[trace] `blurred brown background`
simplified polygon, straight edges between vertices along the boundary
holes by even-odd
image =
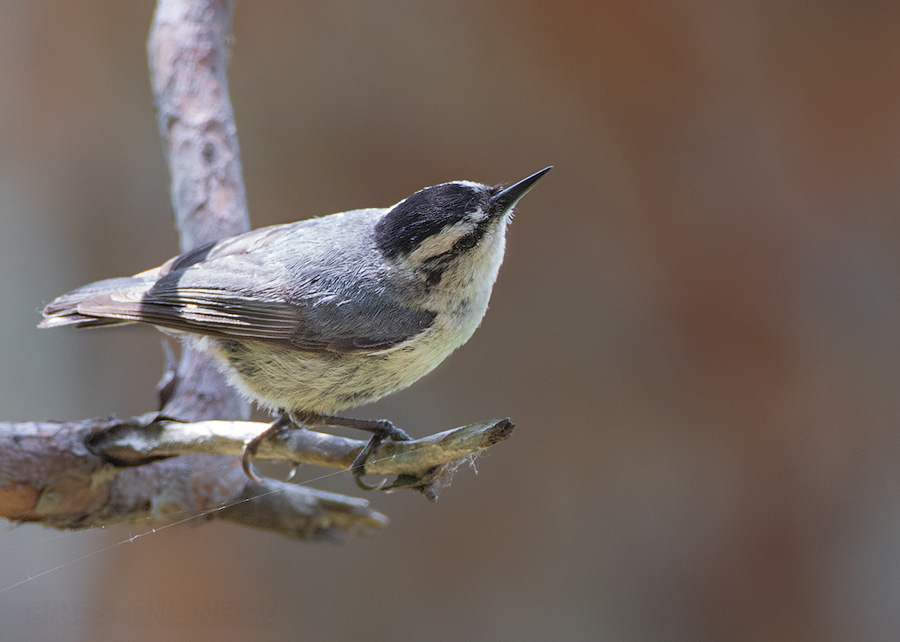
[[[393,520],[388,531],[339,546],[303,544],[221,523],[175,528],[106,550],[0,594],[3,636],[19,640],[297,639],[342,640],[878,641],[900,639],[900,216],[900,4],[888,2],[573,1],[529,2],[463,0],[459,2],[243,2],[237,7],[230,78],[254,226],[358,207],[387,205],[426,185],[459,178],[509,182],[552,163],[557,167],[520,206],[489,314],[471,342],[415,387],[357,413],[390,418],[416,435],[507,414],[519,425],[512,439],[478,462],[478,476],[463,468],[435,506],[415,495],[369,496]],[[36,331],[40,304],[81,283],[155,266],[175,252],[165,169],[151,104],[144,49],[152,2],[7,0],[0,8],[0,418],[14,420],[135,414],[155,407],[153,387],[163,367],[158,334],[146,329],[82,333]],[[64,535],[32,526],[0,530],[0,589],[145,531],[140,525]],[[353,483],[341,477],[316,484],[355,494]]]

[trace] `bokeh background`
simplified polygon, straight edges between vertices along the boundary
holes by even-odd
[[[513,438],[458,476],[434,506],[414,494],[369,497],[392,521],[387,531],[340,545],[300,543],[222,523],[180,527],[128,542],[148,525],[61,534],[32,525],[0,529],[0,589],[61,566],[0,594],[4,638],[20,640],[298,639],[339,640],[888,641],[900,638],[900,5],[892,2],[664,0],[254,2],[237,6],[230,76],[253,224],[259,226],[363,206],[388,205],[423,186],[456,178],[508,183],[551,163],[557,168],[521,203],[489,314],[471,342],[415,387],[357,413],[390,418],[417,435],[506,414],[518,424]],[[86,281],[144,270],[176,253],[164,163],[151,102],[144,47],[153,7],[149,2],[5,0],[0,9],[0,417],[7,420],[137,414],[152,409],[163,357],[156,332],[146,329],[83,333],[35,330],[41,303]],[[356,494],[352,481],[338,476],[318,485]]]

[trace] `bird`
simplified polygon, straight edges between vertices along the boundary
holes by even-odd
[[[278,417],[265,431],[245,444],[241,463],[248,477],[259,481],[250,461],[261,443],[284,429],[308,427],[348,427],[373,433],[352,464],[353,477],[361,488],[372,489],[363,479],[366,458],[384,439],[409,440],[409,435],[387,420],[354,419],[335,414],[406,388],[429,372],[471,337],[484,317],[505,251],[506,231],[517,203],[553,166],[547,167],[509,186],[455,180],[423,188],[388,208],[365,208],[260,228],[198,247],[139,274],[94,282],[57,297],[44,307],[40,328],[70,327],[93,328],[133,323],[149,324],[180,338],[189,347],[210,354],[238,392]]]

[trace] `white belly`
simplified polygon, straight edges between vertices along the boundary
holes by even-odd
[[[436,324],[417,337],[390,350],[373,353],[309,353],[248,341],[227,341],[209,337],[191,337],[191,346],[216,356],[231,384],[263,408],[274,410],[283,409],[331,414],[350,407],[365,404],[407,387],[432,370],[454,350],[470,338],[482,318],[476,315],[472,322],[448,326]]]

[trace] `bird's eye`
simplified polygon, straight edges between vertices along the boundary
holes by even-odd
[[[454,249],[461,251],[466,251],[471,249],[475,247],[478,242],[478,238],[474,235],[471,234],[464,236],[457,240],[454,245]]]

